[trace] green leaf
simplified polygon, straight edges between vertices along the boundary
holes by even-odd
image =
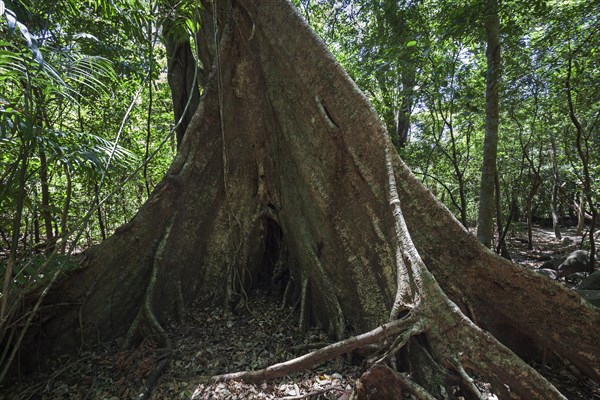
[[[406,47],[414,47],[417,43],[417,41],[413,40],[411,41],[410,41],[406,43]]]

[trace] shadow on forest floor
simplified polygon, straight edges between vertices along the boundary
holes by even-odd
[[[352,365],[344,358],[338,358],[309,371],[265,384],[252,385],[233,381],[208,385],[193,383],[198,377],[259,368],[296,357],[324,345],[328,338],[316,328],[303,333],[298,328],[298,315],[293,309],[279,306],[278,299],[254,290],[249,296],[246,308],[237,315],[224,313],[221,308],[196,305],[189,310],[184,322],[166,327],[173,346],[168,367],[153,388],[151,399],[270,399],[315,398],[332,394],[335,399],[352,391],[354,381],[360,374],[360,367]],[[136,350],[122,350],[117,342],[77,355],[63,356],[53,361],[49,372],[35,374],[10,387],[4,388],[5,397],[0,394],[0,399],[14,400],[37,399],[138,399],[145,385],[164,353],[157,349],[151,340],[145,340]]]
[[[539,268],[546,261],[550,259],[566,255],[571,252],[580,248],[582,240],[582,236],[576,234],[576,228],[565,228],[561,229],[562,240],[556,239],[552,228],[534,226],[532,230],[533,236],[533,250],[528,250],[527,235],[525,224],[517,224],[516,229],[514,229],[511,236],[507,237],[507,246],[514,262],[533,268]]]
[[[348,357],[335,359],[309,371],[264,384],[248,384],[236,382],[197,384],[198,377],[259,368],[290,359],[325,345],[330,339],[316,328],[303,333],[298,328],[298,313],[289,307],[279,307],[279,299],[254,290],[248,297],[247,306],[237,315],[226,314],[221,308],[196,305],[190,308],[184,321],[166,327],[174,349],[168,354],[168,365],[154,386],[150,399],[326,399],[347,400],[351,398],[356,380],[362,372],[359,360],[352,360]],[[118,341],[75,355],[65,355],[51,361],[49,369],[23,378],[9,387],[0,388],[0,400],[53,399],[142,399],[145,386],[162,360],[167,362],[166,354],[155,346],[151,340],[146,340],[135,350],[122,350]],[[518,227],[507,240],[507,244],[514,261],[532,268],[538,268],[550,258],[564,255],[578,248],[581,238],[571,229],[563,229],[564,240],[556,240],[551,229],[534,228],[534,250],[527,250],[526,232]],[[600,387],[567,365],[532,365],[571,400],[600,400]],[[480,389],[484,392],[489,385],[479,382]],[[488,395],[488,399],[497,399],[492,395]]]

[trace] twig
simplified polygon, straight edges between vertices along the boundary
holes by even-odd
[[[167,366],[169,361],[169,357],[172,351],[168,350],[168,352],[160,357],[157,364],[152,373],[146,381],[143,386],[139,395],[138,394],[138,399],[143,400],[149,399],[152,393],[154,387],[164,372]]]
[[[337,386],[330,386],[304,394],[299,395],[282,397],[282,400],[297,400],[302,399],[321,394],[331,391],[337,390],[338,391],[345,391],[345,389],[341,387]]]

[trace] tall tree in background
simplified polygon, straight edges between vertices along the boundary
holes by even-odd
[[[168,81],[171,91],[177,143],[179,145],[199,103],[200,91],[199,87],[205,85],[207,77],[205,73],[207,68],[200,66],[194,53],[197,46],[194,42],[197,32],[200,8],[195,2],[181,1],[179,2],[166,2],[162,4],[165,13],[168,17],[164,19],[162,30],[163,39],[167,55]]]
[[[415,97],[414,88],[417,83],[417,66],[418,52],[414,48],[417,44],[416,39],[419,35],[415,28],[415,23],[421,19],[420,10],[416,3],[404,1],[400,2],[391,0],[385,0],[374,6],[375,10],[377,33],[374,38],[373,48],[377,48],[377,55],[379,59],[384,60],[386,56],[394,58],[394,64],[383,67],[378,75],[382,93],[393,91],[388,98],[388,106],[394,115],[394,124],[388,128],[392,141],[396,147],[405,147],[407,143],[410,129],[411,114],[416,101]]]
[[[585,204],[586,202],[591,214],[589,229],[590,256],[589,259],[589,271],[592,272],[595,267],[595,251],[596,247],[595,240],[595,232],[598,215],[597,206],[592,186],[592,177],[590,171],[590,150],[594,147],[600,147],[592,142],[592,138],[588,128],[583,125],[576,113],[573,97],[572,79],[573,77],[573,52],[569,52],[567,61],[566,88],[569,117],[575,128],[575,139],[576,147],[582,166],[582,171],[579,175],[582,186],[582,196],[586,201],[580,202],[580,212],[585,213]],[[590,124],[592,128],[597,123],[600,116],[600,109],[595,116],[596,120]],[[586,72],[580,67],[581,73]]]
[[[479,201],[477,235],[480,242],[487,247],[491,246],[493,235],[495,183],[498,140],[499,110],[499,86],[501,57],[500,52],[500,26],[498,10],[498,0],[486,0],[485,28],[487,40],[486,45],[487,68],[486,77],[486,115],[484,148]]]

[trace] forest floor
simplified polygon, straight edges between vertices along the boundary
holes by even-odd
[[[119,341],[98,347],[91,351],[83,351],[79,354],[62,356],[52,361],[49,370],[24,377],[10,386],[0,388],[0,400],[55,399],[222,399],[327,399],[346,400],[352,397],[356,379],[364,372],[359,361],[344,357],[333,360],[310,370],[268,383],[248,384],[233,381],[221,383],[198,384],[198,377],[260,368],[296,357],[327,344],[330,340],[324,333],[314,328],[302,333],[298,328],[298,313],[289,307],[281,307],[277,298],[258,291],[248,294],[247,307],[237,315],[225,313],[222,309],[197,305],[189,309],[184,321],[166,327],[172,346],[167,354],[148,339],[134,350],[123,350]],[[563,255],[578,248],[580,237],[570,230],[564,230],[565,240],[557,241],[550,230],[536,228],[534,232],[534,250],[527,250],[526,232],[518,228],[506,242],[515,261],[532,268],[539,268],[542,263],[552,257]],[[565,365],[544,366],[532,363],[534,367],[548,379],[570,400],[600,400],[600,386]],[[485,393],[487,385],[479,382],[480,389]],[[150,396],[146,391],[146,384],[153,387]],[[487,398],[497,399],[488,393]]]
[[[514,262],[527,266],[534,269],[540,268],[545,261],[567,255],[571,252],[580,248],[582,236],[576,234],[576,229],[572,227],[561,229],[561,240],[557,240],[554,235],[552,228],[546,228],[538,226],[533,226],[533,250],[528,249],[526,228],[525,224],[517,224],[513,229],[511,234],[507,235],[507,246]]]

